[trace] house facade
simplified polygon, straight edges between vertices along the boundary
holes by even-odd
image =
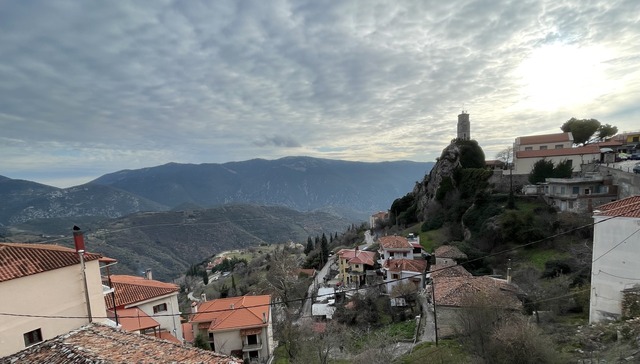
[[[640,196],[633,196],[597,207],[593,214],[594,224],[593,249],[589,322],[594,323],[621,318],[626,308],[624,302],[627,294],[637,288],[640,281]]]
[[[596,173],[585,174],[583,177],[569,178],[547,178],[545,182],[542,186],[543,195],[545,200],[549,205],[553,206],[562,211],[581,213],[593,211],[594,206],[600,205],[616,200],[618,191],[617,186],[613,185],[611,178],[606,178]]]
[[[342,249],[337,252],[339,272],[342,282],[345,286],[354,285],[358,287],[367,284],[367,274],[376,273],[373,271],[375,263],[376,252],[366,251],[360,249],[357,247],[354,249]]]
[[[271,311],[271,296],[267,295],[249,296],[233,297],[202,302],[194,306],[194,311],[189,321],[191,324],[194,337],[200,336],[208,341],[212,350],[222,354],[235,356],[251,363],[266,363],[273,354],[274,344]]]
[[[95,321],[106,322],[105,308],[99,263],[102,255],[84,252],[84,275],[78,253],[74,249],[53,245],[0,243],[0,308],[0,312],[16,314],[16,316],[2,316],[0,327],[0,357],[12,354],[31,346]],[[64,319],[54,317],[69,317]]]
[[[593,145],[573,148],[573,137],[571,132],[566,133],[559,133],[519,137],[515,139],[513,149],[514,153],[513,158],[513,168],[512,173],[516,175],[525,174],[529,174],[537,161],[544,159],[551,161],[556,165],[566,160],[571,164],[574,172],[579,172],[582,164],[589,163],[595,161],[600,161],[601,157],[600,147]]]
[[[104,301],[110,312],[110,317],[117,319],[119,324],[123,324],[123,329],[165,338],[169,335],[182,343],[183,337],[178,300],[179,285],[154,280],[148,275],[143,277],[124,275],[110,275],[110,283],[114,291],[114,296],[106,295]],[[144,327],[129,324],[138,322],[145,322]]]

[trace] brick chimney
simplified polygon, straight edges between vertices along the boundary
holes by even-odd
[[[149,268],[145,270],[145,279],[150,280],[152,280],[153,279],[152,274],[152,270]]]

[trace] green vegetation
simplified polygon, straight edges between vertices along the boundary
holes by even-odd
[[[448,364],[462,364],[471,363],[470,357],[464,351],[463,347],[455,340],[448,339],[450,340],[440,340],[438,346],[435,346],[435,343],[422,343],[417,345],[410,353],[403,356],[394,362],[400,364],[420,364],[425,363],[425,358],[429,363]]]

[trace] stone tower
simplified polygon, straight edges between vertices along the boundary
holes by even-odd
[[[470,140],[470,124],[469,115],[467,112],[463,110],[458,116],[457,131],[457,138],[463,140]]]

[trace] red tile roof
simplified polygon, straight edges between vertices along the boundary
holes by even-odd
[[[54,364],[99,363],[109,364],[122,363],[196,363],[219,364],[240,364],[243,360],[233,358],[210,351],[194,348],[163,340],[147,335],[140,335],[98,324],[93,324],[39,343],[10,356],[2,358],[0,362],[5,363],[41,363]]]
[[[640,196],[636,195],[623,199],[605,204],[597,207],[594,212],[594,216],[614,216],[627,217],[640,218]]]
[[[417,272],[421,273],[425,271],[428,263],[424,260],[402,259],[387,259],[384,263],[383,268],[387,269],[393,272],[407,271],[412,272]]]
[[[600,148],[595,145],[587,145],[587,146],[572,148],[552,149],[540,150],[536,150],[516,151],[516,158],[538,158],[543,157],[564,156],[575,155],[596,154],[600,154]]]
[[[456,247],[451,245],[442,245],[435,250],[434,255],[438,258],[461,259],[466,259],[467,255],[461,251]]]
[[[179,286],[175,284],[146,279],[142,277],[123,275],[110,275],[111,283],[114,290],[116,307],[120,307],[148,300],[153,298],[162,296],[179,291]],[[108,309],[113,308],[113,303],[110,296],[105,296],[105,303]]]
[[[189,323],[182,323],[182,330],[184,338],[185,341],[189,343],[193,343],[194,341],[193,326]]]
[[[573,136],[569,132],[565,133],[558,133],[552,134],[538,135],[519,137],[519,144],[522,145],[540,144],[547,143],[570,142],[573,142]]]
[[[373,266],[375,263],[375,259],[376,253],[369,251],[365,251],[358,249],[342,249],[336,254],[342,259],[346,259],[348,264],[363,264]]]
[[[124,331],[132,332],[161,326],[158,322],[149,316],[144,312],[138,308],[131,308],[127,309],[121,309],[114,311],[108,310],[108,317],[114,320],[117,313],[118,321]]]
[[[412,245],[409,243],[407,238],[400,236],[385,236],[379,238],[380,246],[384,249],[412,249]]]
[[[467,271],[463,266],[457,265],[433,265],[430,270],[432,279],[452,277],[470,277],[473,275]]]
[[[269,321],[271,297],[270,295],[262,295],[258,296],[245,296],[220,299],[213,300],[200,303],[197,307],[197,313],[192,316],[189,322],[200,323],[209,323],[208,331],[249,328],[267,326],[268,322],[263,322],[263,317]]]
[[[448,277],[434,278],[435,285],[434,289],[436,305],[458,307],[465,307],[469,302],[466,300],[471,296],[479,295],[480,294],[485,295],[491,299],[491,303],[498,307],[512,309],[518,309],[522,307],[522,303],[517,296],[518,291],[517,287],[510,285],[504,281],[484,276],[475,277]]]
[[[0,243],[0,282],[27,276],[78,264],[80,263],[79,257],[74,249],[64,247],[55,245],[33,244],[9,243]],[[100,259],[102,255],[91,253],[85,253],[84,257],[85,261],[91,261]]]

